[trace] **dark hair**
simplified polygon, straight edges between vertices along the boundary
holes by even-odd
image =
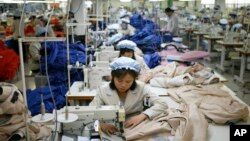
[[[126,48],[121,48],[119,53],[119,57],[120,57],[126,53],[124,52],[133,52],[133,54],[132,59],[137,60],[135,59],[134,50]]]
[[[133,83],[130,88],[130,90],[134,90],[135,89],[137,85],[136,81],[135,81],[138,76],[139,75],[136,71],[124,68],[121,69],[113,70],[112,69],[111,74],[112,78],[110,83],[109,85],[112,90],[116,90],[116,87],[114,83],[114,77],[121,78],[123,78],[125,75],[130,74],[134,79]]]
[[[173,10],[169,7],[168,6],[165,10],[165,14],[167,12],[174,12],[174,10]]]

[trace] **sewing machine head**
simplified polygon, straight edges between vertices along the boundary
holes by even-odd
[[[123,130],[123,124],[122,124],[125,120],[125,112],[124,108],[117,105],[106,105],[104,106],[68,106],[68,109],[70,113],[77,114],[78,116],[78,120],[72,123],[67,123],[62,125],[62,129],[64,133],[81,135],[83,134],[87,134],[84,136],[89,136],[93,131],[94,133],[94,124],[96,120],[99,120],[99,122],[103,122],[110,123],[114,124],[119,130],[121,133]],[[65,106],[63,109],[58,110],[58,114],[63,114],[65,111]],[[86,126],[89,130],[86,132],[87,131],[83,132]]]
[[[106,76],[110,76],[111,72],[111,70],[108,65],[105,67],[93,67],[89,70],[88,74],[89,76],[87,77],[92,77],[88,80],[89,82],[89,88],[90,90],[95,89],[99,86],[103,84],[104,80],[103,82],[103,77]]]
[[[239,42],[240,38],[240,33],[236,32],[229,31],[225,36],[224,38],[224,42],[229,42],[233,43],[234,42]]]
[[[98,52],[96,55],[96,60],[99,61],[105,61],[112,62],[115,57],[116,59],[119,55],[119,51],[100,51],[102,52]]]
[[[219,33],[223,32],[222,31],[222,30],[221,26],[217,25],[213,26],[210,28],[210,35],[213,36],[219,36]]]

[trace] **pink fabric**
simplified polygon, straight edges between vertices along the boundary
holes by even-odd
[[[202,51],[187,51],[189,52],[185,52],[185,53],[181,55],[181,58],[184,60],[190,61],[195,60],[201,58],[207,57],[209,54],[208,52]]]
[[[159,55],[162,57],[166,57],[171,55],[172,56],[176,56],[180,58],[178,60],[192,61],[197,59],[206,57],[210,54],[208,52],[202,51],[190,51],[188,50],[184,53],[179,52],[174,48],[169,48],[169,49],[161,51],[160,53],[159,51]]]

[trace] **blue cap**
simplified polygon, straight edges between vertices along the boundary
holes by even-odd
[[[137,46],[133,41],[127,40],[123,40],[121,41],[117,44],[117,48],[120,49],[127,48],[128,49],[135,50],[136,45]]]
[[[119,57],[119,58],[112,62],[110,65],[112,71],[115,70],[120,69],[124,69],[122,68],[133,70],[137,72],[138,73],[139,73],[141,68],[139,63],[135,60],[127,57]]]

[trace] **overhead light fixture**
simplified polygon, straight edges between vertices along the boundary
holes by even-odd
[[[205,4],[212,4],[210,5],[215,4],[215,0],[201,0],[201,4],[207,5]]]
[[[131,0],[120,0],[120,2],[131,2]]]
[[[225,0],[225,3],[228,4],[250,4],[250,1],[248,0]]]
[[[154,2],[163,1],[165,0],[149,0],[149,2]]]
[[[181,1],[196,1],[194,0],[178,0]]]
[[[25,0],[27,1],[23,0],[1,0],[0,3],[14,3],[18,4],[27,3],[56,3],[63,2],[67,2],[67,0],[54,0],[56,1],[52,0]]]

